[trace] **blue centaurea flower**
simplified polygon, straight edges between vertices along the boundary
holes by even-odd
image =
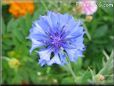
[[[32,28],[30,29],[30,33],[29,38],[32,42],[32,46],[30,50],[31,53],[35,48],[40,48],[40,51],[38,51],[39,57],[40,55],[39,64],[42,66],[46,64],[49,65],[51,65],[55,63],[61,65],[63,65],[68,62],[67,61],[66,58],[68,57],[70,61],[75,61],[79,58],[77,57],[81,57],[85,46],[84,47],[83,41],[84,29],[80,20],[75,21],[73,17],[67,14],[62,14],[49,11],[46,16],[42,16],[32,24]]]

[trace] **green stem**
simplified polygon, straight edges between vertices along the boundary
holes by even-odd
[[[105,74],[106,72],[106,74],[112,70],[113,66],[113,59],[114,55],[114,51],[113,49],[110,56],[106,55],[104,56],[108,56],[109,58],[107,62],[105,63],[104,67],[100,70],[98,74]],[[106,52],[104,53],[106,54]]]
[[[110,56],[108,56],[108,55],[104,50],[102,51],[106,53],[103,53],[105,56],[109,58],[107,62],[106,62],[104,66],[96,75],[92,75],[93,77],[93,81],[96,82],[97,80],[98,75],[102,74],[104,76],[108,76],[106,75],[111,73],[109,72],[113,72],[113,59],[114,55],[114,51],[113,49]],[[107,75],[110,76],[114,76],[112,75]]]
[[[67,67],[69,71],[73,77],[76,84],[76,76],[71,66],[70,60],[67,65]]]
[[[5,56],[4,56],[1,58],[7,61],[11,60],[7,57]]]
[[[47,12],[48,10],[48,9],[44,1],[43,0],[39,0],[41,1],[41,3],[45,9]]]
[[[91,35],[90,35],[88,30],[85,24],[84,25],[86,33],[87,36],[90,41],[91,39]]]

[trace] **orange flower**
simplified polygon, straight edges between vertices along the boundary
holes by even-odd
[[[31,14],[32,14],[34,10],[34,3],[32,2],[13,2],[10,4],[9,11],[13,16],[17,17],[26,15],[27,11],[28,12]]]

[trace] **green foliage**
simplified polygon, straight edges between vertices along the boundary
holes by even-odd
[[[72,15],[76,18],[78,17],[74,11],[71,10],[76,7],[74,3],[67,2],[63,2],[59,3],[55,0],[47,2],[44,0],[39,0],[41,1],[35,3],[35,10],[32,16],[29,13],[24,16],[17,18],[17,19],[11,16],[12,15],[7,12],[9,6],[7,5],[3,5],[2,7],[2,11],[3,11],[1,20],[2,20],[2,49],[2,55],[3,59],[2,64],[2,69],[3,78],[2,83],[11,84],[27,84],[31,83],[36,84],[84,84],[112,84],[113,79],[113,75],[114,76],[112,71],[113,67],[113,61],[114,53],[113,55],[114,49],[114,33],[113,14],[114,14],[112,10],[114,9],[113,7],[109,9],[110,8],[98,8],[97,12],[93,15],[93,20],[90,22],[84,22],[86,27],[87,27],[88,33],[90,35],[91,39],[88,38],[87,33],[84,37],[84,44],[86,45],[86,49],[84,53],[83,57],[78,59],[77,62],[71,64],[74,74],[76,74],[76,80],[74,80],[67,67],[62,67],[58,65],[54,65],[49,67],[48,66],[42,67],[38,64],[38,58],[39,58],[36,52],[33,52],[30,56],[29,50],[31,46],[31,43],[27,38],[33,21],[39,18],[40,15],[44,15],[47,11],[49,8],[49,10],[58,11],[62,13],[68,13]],[[11,58],[16,58],[19,62],[20,64],[18,68],[14,69],[9,66],[9,59],[13,59]],[[99,78],[99,74],[102,74],[105,78],[106,79],[100,81],[98,78]],[[84,20],[86,18],[82,16],[81,18]]]

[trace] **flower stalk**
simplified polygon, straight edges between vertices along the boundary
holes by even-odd
[[[67,65],[67,67],[69,71],[74,79],[75,84],[76,82],[76,75],[73,70],[71,65],[70,60]]]

